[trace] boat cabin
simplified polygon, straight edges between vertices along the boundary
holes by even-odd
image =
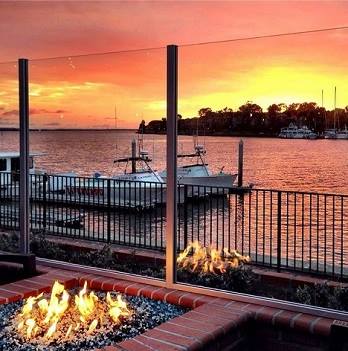
[[[20,156],[19,152],[0,152],[0,188],[13,182],[19,182],[20,160]],[[42,154],[35,153],[31,153],[29,157],[29,166],[30,172],[34,172],[35,166],[34,161],[34,157]]]

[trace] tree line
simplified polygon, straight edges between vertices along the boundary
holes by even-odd
[[[305,126],[322,135],[326,129],[333,128],[345,128],[348,124],[348,105],[344,109],[338,108],[335,110],[327,110],[323,107],[318,106],[315,102],[294,103],[287,105],[283,103],[275,104],[270,105],[265,112],[258,104],[248,101],[239,107],[237,111],[227,107],[217,111],[213,111],[210,107],[206,107],[199,109],[197,117],[189,118],[184,118],[178,114],[178,133],[191,135],[196,133],[210,135],[277,136],[282,128],[289,126],[290,123],[294,123],[299,127]],[[145,121],[141,121],[138,132],[160,134],[166,132],[166,117],[159,120],[155,120],[151,121],[146,125]]]

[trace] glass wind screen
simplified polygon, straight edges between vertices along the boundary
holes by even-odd
[[[35,170],[32,176],[32,188],[35,199],[32,211],[41,220],[31,224],[33,229],[39,233],[35,236],[37,255],[66,261],[163,278],[165,239],[165,183],[159,173],[164,167],[166,138],[142,134],[142,126],[154,118],[165,119],[165,49],[148,50],[31,61],[30,65],[31,131],[30,147],[34,154]]]
[[[17,62],[0,63],[0,250],[8,252],[19,252],[19,235],[18,231],[19,227],[19,139],[18,84],[18,72]],[[11,276],[12,272],[8,272],[7,276]]]
[[[285,270],[306,275],[317,274],[336,281],[347,276],[347,263],[348,167],[346,155],[348,150],[347,63],[345,59],[347,29],[317,33],[179,47],[179,144],[178,175],[182,187],[178,218],[179,224],[177,240],[180,253],[178,257],[178,281],[233,291],[314,304],[316,291],[309,286],[294,286],[289,293],[270,284],[262,283],[265,270]],[[343,293],[329,288],[325,307],[347,309],[339,302],[331,303],[331,297]]]

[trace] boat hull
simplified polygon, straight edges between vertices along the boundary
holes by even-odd
[[[179,185],[180,184],[189,185],[193,185],[205,187],[217,187],[228,188],[232,187],[238,175],[234,174],[215,174],[217,175],[212,175],[204,177],[185,177],[178,180]]]

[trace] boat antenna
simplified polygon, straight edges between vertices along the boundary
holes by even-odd
[[[143,149],[144,132],[144,126],[143,124],[141,128],[141,132],[142,133],[138,134],[138,151],[140,157],[140,153]],[[143,113],[141,113],[141,120],[143,120]]]
[[[336,129],[336,85],[334,88],[334,129]]]
[[[118,150],[117,135],[117,130],[118,126],[117,121],[117,108],[115,103],[114,112],[114,131],[116,134],[115,149],[115,153],[117,157]]]
[[[152,154],[152,158],[154,162],[155,158],[155,135],[153,135],[153,137],[152,142],[153,140],[152,149],[153,147]]]
[[[118,154],[118,150],[117,133],[117,126],[118,128],[117,121],[117,108],[115,103],[114,112],[114,133],[116,134],[115,143],[115,157],[116,159]],[[111,172],[112,173],[110,174],[111,176],[114,170],[115,165],[113,162]]]

